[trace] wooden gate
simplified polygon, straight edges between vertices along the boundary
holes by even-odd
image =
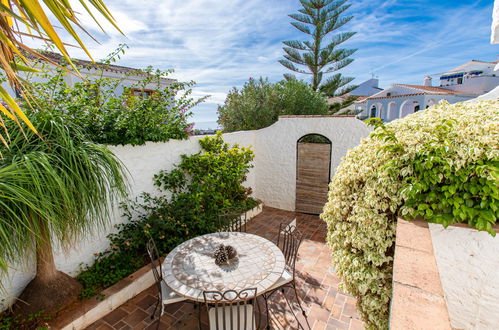
[[[314,143],[298,142],[297,149],[297,165],[296,188],[296,201],[295,206],[296,212],[315,214],[322,213],[323,206],[327,202],[328,194],[328,187],[330,176],[331,144],[323,143]]]

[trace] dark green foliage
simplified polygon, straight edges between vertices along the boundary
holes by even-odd
[[[52,112],[71,121],[81,128],[92,142],[116,145],[121,144],[141,145],[147,141],[160,142],[172,139],[184,139],[190,134],[191,124],[187,121],[191,114],[190,109],[205,99],[194,100],[190,97],[192,82],[185,83],[174,81],[167,87],[162,87],[161,82],[173,71],[165,71],[155,70],[151,67],[135,72],[131,72],[122,78],[106,78],[104,74],[106,65],[115,61],[118,51],[109,57],[92,77],[88,77],[86,81],[78,82],[73,85],[67,83],[68,74],[64,69],[49,70],[39,76],[45,80],[40,83],[33,82],[29,93],[35,98],[31,102],[32,106],[38,111]],[[153,94],[147,97],[133,96],[130,92],[131,88],[156,90]],[[138,80],[130,87],[126,87],[122,93],[123,81],[127,78],[132,78]],[[31,108],[28,104],[24,108]]]
[[[352,16],[343,16],[344,12],[351,6],[345,4],[347,0],[336,1],[332,0],[300,0],[302,7],[297,14],[288,15],[294,20],[291,24],[300,31],[306,34],[309,40],[303,41],[294,40],[284,42],[284,59],[279,61],[282,65],[292,71],[302,74],[312,75],[311,84],[312,89],[319,91],[330,97],[342,96],[353,90],[356,86],[346,86],[355,78],[345,77],[339,73],[334,74],[326,79],[326,75],[340,70],[353,61],[350,57],[357,49],[338,48],[341,44],[351,38],[356,32],[339,32],[326,41],[331,34],[341,28],[353,18]],[[341,104],[340,108],[347,106],[352,100],[348,99]],[[294,75],[286,74],[286,79],[294,79]]]
[[[98,294],[103,289],[113,285],[134,272],[147,263],[147,260],[144,254],[135,249],[124,249],[121,251],[117,252],[115,248],[102,253],[99,253],[93,265],[86,267],[84,271],[77,276],[77,280],[82,284],[84,288],[80,294],[80,298],[84,299],[92,297]]]
[[[230,91],[223,106],[218,106],[218,113],[219,117],[218,122],[224,130],[229,132],[241,130],[250,130],[263,128],[271,125],[277,121],[279,116],[284,115],[324,115],[328,114],[328,106],[325,98],[318,92],[312,90],[306,83],[296,80],[282,81],[275,84],[271,83],[266,79],[261,78],[257,80],[251,79],[245,84],[241,90],[235,88]]]
[[[191,156],[183,155],[180,163],[170,172],[162,171],[154,176],[154,183],[163,194],[156,196],[144,193],[140,202],[136,201],[125,207],[125,215],[129,221],[117,226],[118,233],[109,235],[111,249],[99,255],[94,265],[89,267],[78,276],[78,280],[84,285],[83,299],[94,295],[101,289],[110,286],[147,263],[146,244],[149,239],[153,238],[160,254],[165,255],[175,247],[184,241],[200,235],[216,231],[220,225],[218,215],[229,209],[240,208],[243,212],[256,206],[257,202],[249,196],[252,190],[242,186],[253,160],[253,153],[250,149],[226,144],[219,133],[213,137],[206,137],[200,140],[202,151]]]
[[[14,315],[11,312],[7,311],[0,314],[0,330],[30,330],[34,329],[39,330],[44,330],[49,329],[47,323],[51,318],[43,313],[42,311],[32,314],[24,315],[20,314]]]
[[[303,137],[298,141],[300,142],[311,143],[330,144],[331,144],[331,141],[327,138],[323,136],[316,134],[311,134]]]

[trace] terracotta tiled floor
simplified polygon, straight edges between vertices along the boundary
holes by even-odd
[[[300,248],[298,260],[296,265],[298,274],[297,282],[298,292],[307,315],[306,319],[302,315],[291,290],[285,293],[292,305],[292,314],[283,294],[279,292],[273,296],[270,305],[271,317],[270,324],[273,329],[297,329],[298,325],[293,315],[297,315],[298,319],[305,329],[360,329],[364,328],[356,310],[354,298],[338,290],[339,280],[335,273],[330,261],[330,251],[325,244],[326,226],[317,216],[303,214],[266,207],[263,212],[248,224],[247,231],[273,240],[277,238],[279,223],[290,223],[293,219],[297,218],[297,228],[306,236]],[[156,302],[156,290],[154,285],[87,328],[103,330],[108,329],[156,329],[158,320],[150,318]],[[166,311],[160,320],[159,329],[198,329],[198,311],[193,304],[185,303],[178,303],[164,307]],[[207,313],[202,309],[201,317],[203,329],[207,329]],[[261,324],[266,322],[264,315]]]

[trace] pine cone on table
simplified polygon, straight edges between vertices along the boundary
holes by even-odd
[[[227,253],[229,260],[235,258],[237,256],[237,252],[234,247],[233,247],[229,245],[225,247],[225,249]]]
[[[221,265],[227,265],[231,259],[235,258],[237,254],[236,250],[231,246],[224,246],[222,243],[215,251],[213,255],[215,259],[215,263],[220,266]]]

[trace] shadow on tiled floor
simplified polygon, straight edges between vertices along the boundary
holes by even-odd
[[[247,231],[275,241],[280,223],[289,223],[296,218],[298,229],[304,234],[305,238],[300,248],[298,260],[296,264],[298,277],[296,281],[299,295],[307,315],[305,320],[290,289],[284,293],[291,303],[292,312],[286,301],[285,296],[280,292],[275,294],[270,305],[271,317],[271,329],[294,329],[299,328],[294,316],[298,317],[299,322],[307,329],[307,319],[311,329],[348,329],[352,330],[364,328],[356,310],[354,298],[338,290],[339,280],[331,264],[329,248],[325,245],[326,225],[318,216],[303,214],[266,207],[263,212],[252,220],[247,227]],[[151,316],[156,302],[157,289],[153,286],[138,295],[87,328],[87,330],[126,329],[154,329],[158,326],[157,319],[151,320]],[[193,303],[177,303],[165,307],[165,313],[160,320],[159,329],[198,329],[198,319],[199,311]],[[206,312],[202,307],[201,312],[202,329],[208,329]],[[262,326],[266,321],[265,316],[262,315]]]

